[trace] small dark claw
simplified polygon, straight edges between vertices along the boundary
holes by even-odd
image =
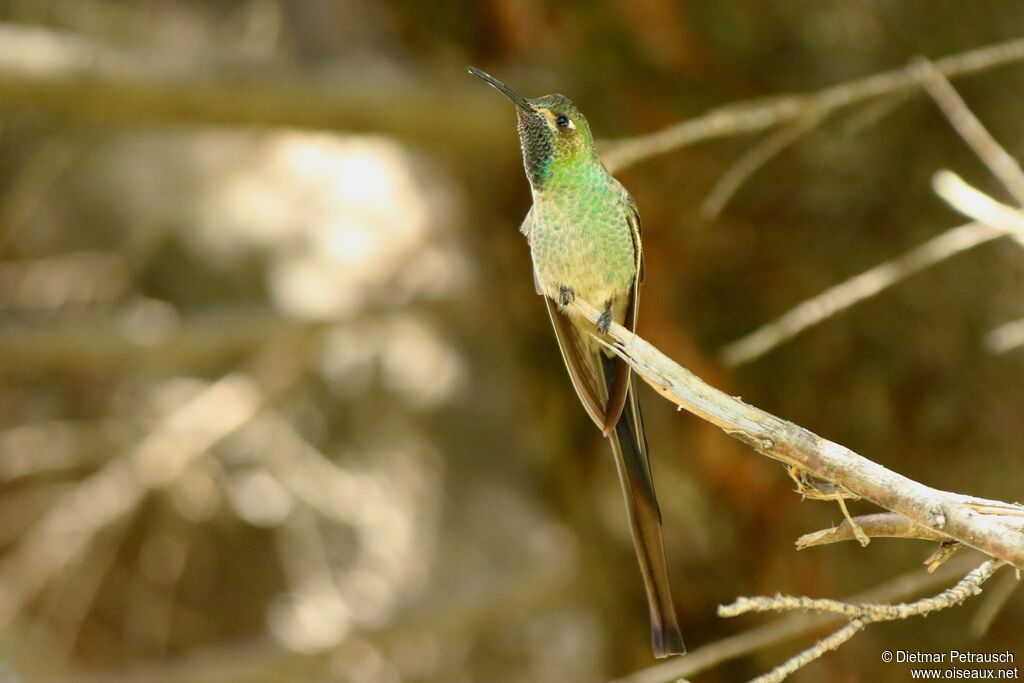
[[[564,307],[567,306],[575,300],[575,293],[572,287],[560,284],[558,293],[559,297],[559,304]]]
[[[597,325],[597,329],[600,333],[605,334],[608,332],[612,321],[612,313],[610,303],[598,318]]]

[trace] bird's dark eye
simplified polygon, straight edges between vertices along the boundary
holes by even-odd
[[[562,114],[556,117],[556,123],[559,127],[566,128],[570,127],[570,120],[566,115]]]

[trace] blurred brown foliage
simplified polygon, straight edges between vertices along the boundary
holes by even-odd
[[[528,249],[516,229],[529,204],[510,106],[464,74],[467,63],[485,67],[530,96],[557,90],[573,98],[605,140],[643,134],[723,104],[806,90],[1022,35],[1024,5],[997,1],[625,2],[286,0],[0,0],[0,659],[25,681],[598,681],[650,664],[642,590],[610,455],[573,396],[531,279]],[[988,352],[983,339],[996,326],[1021,317],[1024,262],[1018,245],[1001,239],[920,274],[734,371],[717,360],[722,346],[809,297],[961,222],[930,191],[933,171],[948,166],[998,197],[998,187],[925,96],[917,92],[853,107],[807,133],[747,181],[714,221],[698,210],[715,181],[758,140],[746,135],[692,146],[621,172],[644,217],[647,270],[641,333],[711,383],[932,486],[1013,501],[1024,478],[1024,354]],[[715,606],[738,595],[782,592],[841,598],[917,566],[932,548],[899,541],[793,551],[796,536],[840,521],[836,506],[799,500],[782,470],[647,392],[645,412],[676,596],[688,645],[696,647],[752,625],[715,617]],[[1019,649],[1024,607],[1017,593],[978,641],[963,635],[975,606],[867,632],[794,679],[863,681],[893,676],[881,650]],[[961,94],[1012,155],[1024,158],[1024,65],[1012,65],[957,81]],[[738,681],[765,671],[791,652],[779,647],[719,668],[701,680]]]

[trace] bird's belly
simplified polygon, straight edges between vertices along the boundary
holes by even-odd
[[[530,235],[531,253],[540,285],[546,295],[557,300],[560,287],[571,287],[576,295],[599,308],[627,294],[632,286],[636,272],[635,252],[629,226],[623,216],[610,215],[606,218],[591,216],[575,221],[547,220],[542,214],[534,224]]]

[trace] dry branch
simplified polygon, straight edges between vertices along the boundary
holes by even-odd
[[[910,603],[892,604],[878,603],[860,604],[846,603],[834,600],[778,595],[774,597],[739,598],[732,604],[718,607],[719,616],[732,617],[755,612],[812,612],[838,614],[851,619],[847,625],[794,656],[768,673],[758,677],[751,683],[778,683],[799,669],[825,654],[836,649],[868,625],[874,623],[904,619],[915,616],[926,616],[930,613],[959,605],[969,598],[981,593],[981,585],[990,578],[1004,563],[991,558],[971,571],[954,586],[934,596]]]
[[[935,176],[935,191],[955,209],[979,222],[953,228],[897,258],[878,265],[799,304],[783,315],[724,347],[721,353],[723,361],[730,365],[739,365],[756,359],[805,330],[865,299],[872,297],[910,275],[968,249],[1007,234],[1024,246],[1024,218],[1018,211],[997,202],[947,171]],[[908,70],[917,77],[949,120],[951,125],[1016,201],[1024,207],[1024,175],[1018,162],[1006,152],[967,106],[939,68],[926,60],[916,60]],[[988,339],[988,346],[997,354],[1021,345],[1012,326],[1007,330],[999,327]]]
[[[791,613],[767,623],[694,649],[686,657],[674,658],[635,672],[612,683],[664,683],[677,680],[681,676],[694,675],[723,663],[809,633],[841,621],[842,617],[832,614]],[[942,567],[937,573],[930,574],[917,570],[903,574],[878,586],[848,598],[851,603],[893,602],[903,600],[959,578],[978,562],[975,558],[963,557]]]
[[[724,363],[735,366],[754,361],[783,343],[834,315],[878,294],[899,282],[931,266],[944,261],[957,254],[1007,235],[1007,231],[980,223],[969,223],[948,230],[895,258],[877,265],[800,303],[782,315],[722,348],[720,355]]]
[[[871,538],[912,538],[940,542],[945,542],[949,539],[944,535],[919,525],[896,513],[877,513],[855,517],[851,520],[845,520],[835,527],[803,535],[796,542],[797,550],[857,539],[857,529]]]
[[[1019,164],[996,140],[973,113],[942,73],[926,60],[920,60],[911,67],[922,77],[925,88],[943,112],[952,126],[1001,183],[1018,204],[1024,205],[1024,175]]]
[[[706,220],[712,220],[718,217],[735,194],[749,178],[774,158],[796,142],[822,121],[820,116],[810,115],[765,137],[761,143],[753,147],[722,175],[708,193],[700,206],[699,213]]]
[[[927,76],[912,65],[830,87],[812,94],[785,95],[758,102],[729,105],[671,126],[655,133],[608,142],[609,150],[602,156],[610,169],[618,170],[699,141],[765,130],[809,116],[823,118],[840,109],[882,96],[900,93],[920,86]],[[948,77],[964,75],[1024,60],[1024,39],[1017,39],[939,59],[933,62],[935,70]]]
[[[846,488],[855,494],[933,531],[1021,568],[1024,564],[1024,520],[1007,514],[993,515],[980,514],[972,505],[999,506],[1009,511],[1020,507],[931,488],[894,472],[812,432],[741,401],[707,384],[666,356],[648,342],[614,323],[608,333],[614,341],[614,350],[629,362],[639,375],[668,400],[709,422],[766,456],[795,467],[813,476]],[[596,325],[599,313],[590,303],[577,299],[574,306]]]
[[[1003,324],[990,331],[986,337],[986,345],[991,352],[997,354],[1005,353],[1011,350],[1024,345],[1024,319],[1021,319]]]
[[[1024,241],[1024,213],[997,201],[968,184],[956,174],[946,169],[935,174],[933,182],[935,192],[953,208],[963,214],[1013,236],[1019,240]]]

